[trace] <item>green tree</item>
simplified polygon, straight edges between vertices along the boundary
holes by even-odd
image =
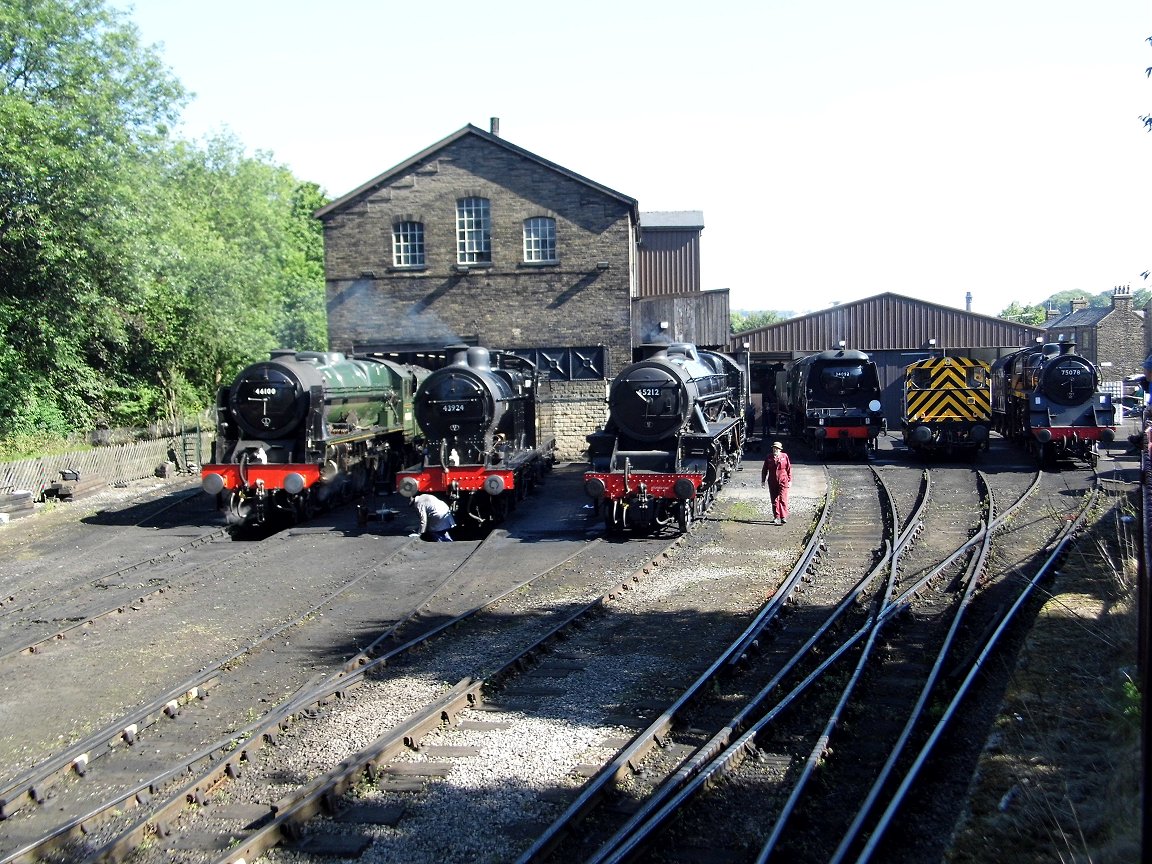
[[[144,233],[150,246],[140,254],[147,260],[148,275],[133,317],[134,340],[149,349],[140,353],[132,376],[158,387],[153,407],[174,418],[194,404],[206,404],[218,386],[244,365],[278,347],[319,350],[326,346],[322,233],[311,213],[325,202],[315,184],[300,184],[287,169],[272,164],[265,155],[246,156],[240,143],[230,135],[217,135],[200,150],[186,143],[175,144],[156,165],[148,187],[153,190]]]
[[[998,317],[1010,321],[1035,326],[1041,325],[1046,319],[1046,312],[1043,305],[1024,306],[1014,300],[1009,306],[999,313]]]
[[[731,332],[734,334],[761,328],[785,320],[784,316],[774,311],[755,311],[737,310],[730,312],[730,320]]]
[[[7,338],[0,360],[0,432],[25,431],[81,425],[90,421],[106,394],[112,357],[127,344],[121,309],[131,302],[139,273],[125,248],[132,245],[137,222],[131,175],[138,162],[161,145],[184,97],[182,88],[163,68],[155,54],[140,45],[135,28],[94,0],[0,0],[0,316]]]
[[[0,0],[0,324],[6,337],[0,344],[0,435],[80,430],[101,419],[113,425],[139,425],[165,417],[173,420],[210,404],[217,385],[246,363],[279,346],[321,350],[326,344],[322,233],[311,212],[326,203],[316,184],[302,183],[265,153],[248,156],[232,135],[219,134],[200,144],[170,139],[168,132],[186,97],[152,49],[140,45],[136,30],[98,0]]]

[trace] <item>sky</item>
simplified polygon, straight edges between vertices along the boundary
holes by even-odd
[[[1140,274],[1152,268],[1152,139],[1139,118],[1152,112],[1152,6],[1138,0],[952,0],[712,0],[583,0],[567,3],[443,0],[425,4],[355,0],[107,0],[123,12],[193,96],[177,134],[195,140],[224,131],[337,198],[468,125],[488,129],[497,117],[503,139],[638,201],[640,211],[702,211],[701,273],[704,290],[729,288],[731,309],[802,314],[889,291],[958,308],[994,316],[1014,301],[1033,305],[1060,291],[1152,287]]]

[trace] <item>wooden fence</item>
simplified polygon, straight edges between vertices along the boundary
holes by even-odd
[[[200,460],[197,454],[210,454],[213,433],[190,434],[117,445],[95,447],[89,450],[0,463],[0,494],[22,490],[31,491],[36,500],[42,499],[44,488],[61,479],[62,470],[75,470],[83,481],[97,476],[109,484],[155,476],[158,467],[173,461],[179,471],[195,470]]]

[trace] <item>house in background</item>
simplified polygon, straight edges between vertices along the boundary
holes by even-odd
[[[1101,366],[1101,378],[1105,381],[1117,381],[1141,372],[1143,360],[1147,353],[1146,315],[1134,309],[1130,285],[1114,287],[1111,305],[1106,307],[1091,307],[1086,299],[1070,301],[1069,312],[1049,318],[1043,325],[1047,333],[1046,340],[1050,342],[1075,342],[1079,353]]]

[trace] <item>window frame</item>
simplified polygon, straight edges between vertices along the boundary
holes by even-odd
[[[416,220],[401,220],[394,223],[392,227],[392,266],[396,269],[412,269],[425,268],[427,265],[424,222]]]
[[[533,265],[546,265],[558,263],[557,240],[557,219],[546,216],[535,216],[524,219],[522,224],[523,238],[523,263]]]
[[[479,196],[467,196],[456,200],[456,262],[460,265],[480,265],[492,263],[492,247],[491,242],[492,224],[490,199]]]

